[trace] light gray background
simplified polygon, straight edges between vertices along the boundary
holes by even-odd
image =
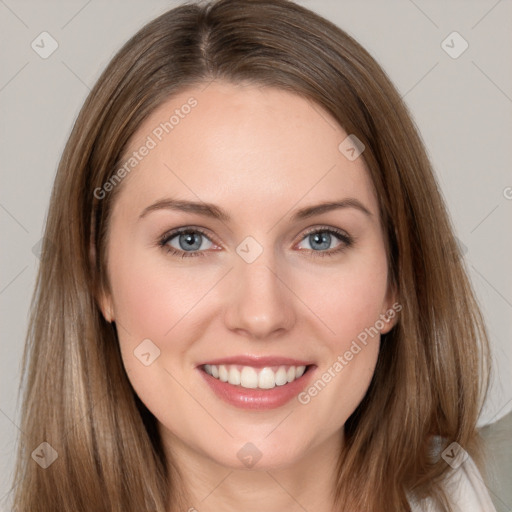
[[[492,424],[512,410],[512,320],[512,172],[512,2],[508,0],[431,1],[421,0],[365,1],[305,0],[298,2],[326,17],[354,36],[379,61],[406,100],[429,151],[461,243],[466,251],[464,259],[488,323],[495,359],[493,385],[480,425]],[[20,363],[27,321],[27,314],[39,261],[33,248],[41,238],[53,179],[63,147],[79,110],[95,80],[117,50],[140,26],[180,2],[159,0],[145,1],[74,0],[70,1],[0,0],[0,104],[1,134],[0,169],[1,173],[0,218],[2,237],[0,292],[2,339],[0,346],[0,502],[9,489],[18,429],[19,405],[16,400],[19,386]],[[51,56],[43,60],[30,46],[43,30],[49,32],[60,46]],[[448,56],[441,44],[453,31],[458,31],[470,46],[457,59]],[[510,495],[492,494],[500,510],[512,510]],[[448,39],[447,44],[459,50],[461,43]],[[510,440],[510,428],[504,435]],[[437,235],[432,225],[432,238]]]

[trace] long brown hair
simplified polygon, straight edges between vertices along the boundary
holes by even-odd
[[[399,94],[374,59],[358,43],[338,27],[305,8],[285,0],[222,0],[201,4],[186,4],[168,11],[145,26],[122,47],[96,83],[79,114],[60,161],[51,198],[23,362],[24,394],[17,464],[13,483],[14,509],[18,512],[82,511],[167,512],[181,502],[180,470],[164,457],[154,417],[137,398],[123,366],[114,325],[103,319],[97,300],[100,290],[109,290],[105,261],[106,235],[113,201],[120,186],[100,200],[94,192],[110,179],[122,160],[124,149],[142,122],[162,103],[187,87],[215,79],[272,86],[299,94],[331,113],[348,134],[355,134],[366,146],[363,156],[376,189],[387,243],[390,280],[397,288],[402,311],[397,325],[383,337],[374,378],[363,401],[345,424],[346,444],[339,457],[338,484],[334,492],[336,510],[409,511],[407,496],[432,497],[444,511],[450,509],[440,484],[450,466],[431,452],[432,439],[458,443],[478,461],[478,434],[475,426],[486,393],[489,367],[487,333],[473,294],[444,203],[418,132]],[[49,463],[56,455],[43,442],[50,444],[58,458],[45,469],[35,463],[33,451]]]

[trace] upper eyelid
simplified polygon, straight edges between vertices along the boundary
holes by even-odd
[[[176,228],[168,231],[158,239],[162,242],[166,242],[172,239],[181,234],[189,232],[197,232],[208,238],[213,242],[218,243],[214,240],[215,238],[210,235],[206,229],[193,226],[184,226],[186,227]]]

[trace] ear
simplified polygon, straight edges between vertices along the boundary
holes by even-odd
[[[101,291],[97,300],[100,309],[104,317],[107,322],[111,323],[115,320],[113,306],[111,296],[108,292]]]
[[[380,319],[384,324],[383,328],[379,330],[381,334],[386,334],[398,323],[399,313],[403,308],[402,304],[398,300],[399,297],[396,285],[394,283],[390,283],[383,305],[380,317]]]
[[[96,301],[101,311],[103,316],[107,322],[111,323],[115,320],[114,315],[114,311],[111,293],[105,289],[102,283],[97,287],[100,288],[95,294]],[[89,257],[90,263],[93,269],[95,267],[96,257],[96,251],[94,241],[94,235],[95,234],[91,233],[91,238],[89,246]]]

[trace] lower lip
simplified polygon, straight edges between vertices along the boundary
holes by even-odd
[[[217,396],[226,402],[239,408],[257,410],[264,410],[277,408],[283,406],[299,394],[306,386],[311,379],[315,366],[311,366],[302,376],[292,382],[266,390],[255,388],[245,388],[238,385],[233,385],[213,377],[200,368],[198,370],[206,382]]]

